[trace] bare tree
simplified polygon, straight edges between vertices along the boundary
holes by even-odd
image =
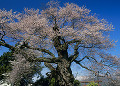
[[[47,67],[52,71],[53,71],[56,76],[56,80],[59,84],[61,86],[73,86],[74,77],[73,77],[71,68],[70,67],[72,62],[74,62],[84,68],[93,72],[96,72],[99,68],[100,70],[100,65],[104,69],[108,69],[111,65],[115,65],[119,63],[116,57],[112,56],[109,54],[105,53],[106,51],[114,45],[112,40],[110,42],[109,37],[107,33],[113,29],[112,25],[107,23],[104,19],[99,19],[94,15],[90,15],[90,10],[83,6],[84,7],[79,7],[78,5],[71,3],[72,4],[67,3],[62,7],[57,3],[59,2],[50,2],[47,4],[48,8],[44,10],[40,11],[39,9],[35,10],[36,9],[25,9],[23,13],[11,12],[13,11],[0,10],[0,46],[3,46],[8,48],[14,51],[14,55],[17,59],[12,63],[16,65],[13,66],[14,70],[10,74],[15,77],[10,78],[14,81],[17,77],[22,78],[22,73],[23,75],[26,73],[30,70],[31,70],[31,64],[29,63],[44,62]],[[13,43],[19,42],[22,41],[20,46],[13,46]],[[7,41],[12,41],[12,43],[11,43]],[[58,66],[56,66],[52,64],[56,64]],[[17,66],[16,64],[17,61]]]

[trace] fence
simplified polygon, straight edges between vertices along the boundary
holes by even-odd
[[[81,86],[87,86],[88,83],[92,82],[92,81],[80,81],[81,85],[83,82],[83,85]],[[98,83],[98,86],[101,86],[100,83],[101,82],[103,81],[93,81],[93,82]]]

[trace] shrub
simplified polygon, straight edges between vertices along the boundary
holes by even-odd
[[[74,86],[80,86],[80,81],[78,80],[74,80]]]
[[[94,82],[90,82],[87,86],[98,86],[98,84]]]
[[[52,78],[50,84],[51,82],[50,86],[55,86],[55,78]]]

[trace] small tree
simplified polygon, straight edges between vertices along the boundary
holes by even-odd
[[[32,66],[37,62],[44,62],[46,67],[47,67],[52,71],[53,71],[56,76],[57,82],[58,82],[60,86],[73,86],[74,78],[72,74],[71,66],[72,62],[74,62],[84,68],[95,73],[98,70],[104,69],[104,74],[106,70],[107,69],[111,67],[109,65],[113,65],[119,64],[119,60],[117,58],[106,53],[106,50],[112,47],[113,46],[113,42],[109,40],[109,36],[105,34],[107,33],[113,29],[112,25],[107,23],[104,19],[101,20],[94,16],[96,15],[90,15],[90,10],[84,7],[80,7],[77,5],[72,3],[72,4],[67,3],[62,7],[57,3],[59,2],[49,2],[48,4],[48,8],[44,10],[40,11],[39,9],[35,10],[36,9],[27,9],[22,13],[13,13],[12,11],[0,10],[0,38],[1,38],[0,42],[0,46],[4,46],[11,49],[13,52],[14,50],[14,56],[16,57],[16,61],[13,62],[13,72],[9,75],[13,76],[10,78],[12,82],[14,82],[18,79],[23,78],[21,77],[27,74],[27,73],[32,71]],[[12,40],[15,44],[16,40],[17,42],[22,41],[20,46],[16,47],[11,45],[10,43],[6,42],[5,38]]]

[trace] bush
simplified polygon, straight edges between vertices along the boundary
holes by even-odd
[[[51,84],[48,86],[55,86],[55,78],[52,78],[50,82]]]
[[[98,84],[94,82],[90,82],[87,86],[98,86]]]
[[[78,80],[74,80],[74,86],[80,86],[80,81]]]

